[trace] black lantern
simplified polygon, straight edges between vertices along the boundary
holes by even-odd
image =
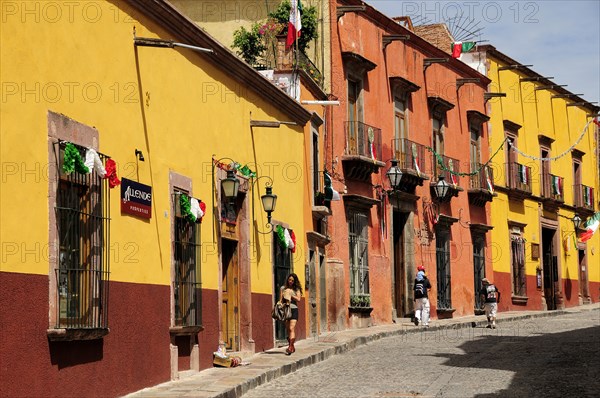
[[[450,187],[450,185],[445,181],[445,177],[441,174],[438,179],[438,181],[433,187],[436,196],[438,200],[441,200],[446,197],[447,194]]]
[[[390,184],[393,190],[396,190],[400,184],[401,179],[403,174],[401,170],[398,166],[398,162],[396,159],[392,159],[394,160],[391,160],[391,166],[387,173],[386,174],[390,182]]]
[[[240,183],[239,179],[237,179],[233,170],[227,170],[227,177],[221,181],[221,187],[222,185],[224,195],[226,199],[233,200],[237,197]]]
[[[266,186],[266,194],[261,196],[262,205],[264,210],[267,214],[268,223],[270,224],[271,220],[271,214],[275,209],[277,200],[277,196],[272,193],[272,186]]]
[[[576,232],[581,226],[582,224],[582,219],[576,213],[575,215],[572,219],[572,221]]]

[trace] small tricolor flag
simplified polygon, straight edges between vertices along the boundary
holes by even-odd
[[[296,41],[300,37],[302,28],[301,19],[302,6],[300,0],[291,0],[291,5],[287,36],[286,43],[286,48],[291,47]]]
[[[579,237],[580,242],[585,242],[591,238],[597,230],[600,224],[600,212],[597,212],[586,221],[584,225],[585,230]]]
[[[475,46],[476,42],[470,41],[466,42],[454,42],[452,46],[452,57],[454,58],[458,58],[462,55],[460,54],[471,51]]]

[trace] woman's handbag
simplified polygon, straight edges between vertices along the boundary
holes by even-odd
[[[272,311],[272,318],[281,321],[283,321],[291,319],[292,315],[291,307],[289,303],[285,304],[279,301],[275,303],[275,304]]]

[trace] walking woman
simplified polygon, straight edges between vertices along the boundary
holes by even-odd
[[[290,355],[295,352],[294,341],[295,343],[295,328],[298,318],[298,308],[297,303],[302,299],[302,288],[298,276],[294,273],[290,273],[286,280],[286,284],[280,288],[280,293],[281,297],[280,298],[283,303],[289,302],[290,304],[292,316],[291,319],[285,321],[286,328],[288,335],[288,340],[289,344],[285,354]]]

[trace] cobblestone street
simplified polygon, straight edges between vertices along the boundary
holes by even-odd
[[[593,397],[600,391],[600,311],[594,310],[556,316],[500,323],[497,329],[471,328],[423,331],[422,333],[402,335],[379,340],[277,379],[248,392],[244,397],[252,398],[304,396],[329,398],[334,397],[498,397]]]

